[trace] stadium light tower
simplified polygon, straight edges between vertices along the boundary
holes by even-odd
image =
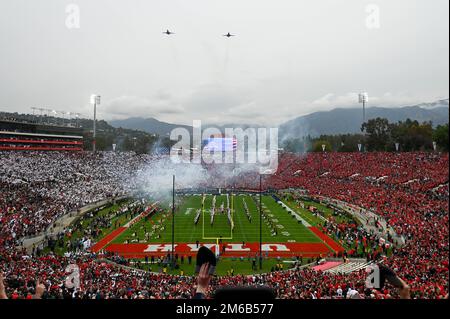
[[[95,105],[94,106],[94,112],[93,129],[93,152],[96,152],[96,106],[100,104],[100,95],[92,94],[90,100],[91,104]]]
[[[79,122],[80,116],[83,114],[79,113],[74,113],[75,115],[75,123],[76,127],[79,127]]]
[[[366,122],[366,116],[365,111],[366,105],[368,101],[368,94],[365,92],[361,93],[359,93],[359,103],[362,103],[363,109],[363,119],[361,127],[362,129],[362,125]],[[365,147],[362,142],[362,148],[364,151]],[[365,130],[363,130],[363,134],[365,135]]]
[[[364,92],[365,93],[359,93],[359,103],[362,103],[363,109],[363,123],[365,123],[365,112],[366,104],[368,101],[368,94]]]

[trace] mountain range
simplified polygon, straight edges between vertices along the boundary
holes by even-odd
[[[287,121],[279,126],[279,136],[286,137],[296,137],[309,134],[313,136],[354,133],[360,133],[361,125],[363,121],[363,115],[362,108],[337,108],[329,111],[316,112]],[[434,126],[445,124],[449,122],[449,99],[428,103],[423,103],[418,105],[392,108],[380,107],[370,107],[366,109],[366,120],[377,118],[386,118],[391,122],[405,121],[407,119],[416,120],[419,122],[431,121]]]
[[[298,117],[281,124],[279,127],[279,137],[282,139],[302,136],[306,135],[317,136],[324,134],[338,134],[359,133],[363,119],[362,108],[336,108],[331,110],[316,112]],[[370,107],[366,108],[366,121],[377,117],[386,118],[391,122],[405,121],[408,118],[420,122],[431,121],[434,126],[445,124],[449,122],[449,100],[445,99],[430,103],[424,103],[412,106],[398,107]],[[109,122],[112,126],[117,127],[140,130],[153,134],[157,134],[161,136],[168,136],[171,130],[177,127],[183,127],[191,131],[193,127],[168,123],[149,118],[132,117],[124,120],[114,120]],[[231,124],[227,125],[220,125],[219,128],[228,127],[240,127],[245,128],[253,125],[238,125]]]
[[[160,121],[156,119],[152,118],[131,117],[126,119],[120,120],[115,120],[109,121],[109,124],[117,128],[121,127],[127,129],[131,129],[144,131],[151,134],[157,134],[161,136],[168,136],[174,128],[182,127],[188,129],[189,131],[193,130],[191,126],[181,125],[168,123]]]

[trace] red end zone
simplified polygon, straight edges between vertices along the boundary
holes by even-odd
[[[310,227],[308,228],[334,251],[338,253],[344,252],[344,248],[339,244],[337,243],[331,238],[327,235],[320,231],[318,228],[314,227]]]
[[[263,243],[262,247],[263,255],[271,257],[291,257],[295,256],[312,257],[325,256],[333,252],[323,243]],[[247,243],[243,246],[242,243],[233,243],[218,245],[211,243],[202,243],[198,246],[194,243],[175,243],[175,253],[186,256],[195,256],[200,246],[205,246],[209,248],[214,252],[219,248],[222,257],[240,257],[255,256],[259,251],[259,243]],[[106,251],[118,254],[126,258],[142,258],[146,256],[161,256],[165,255],[171,251],[171,243],[159,244],[137,244],[112,244],[105,248]],[[225,245],[225,252],[222,251]]]
[[[91,247],[91,251],[95,253],[99,251],[107,245],[113,240],[117,237],[128,228],[124,227],[119,227],[103,238],[101,240]]]

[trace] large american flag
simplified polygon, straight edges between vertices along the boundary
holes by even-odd
[[[237,140],[235,137],[231,138],[225,137],[211,137],[204,141],[204,150],[209,151],[215,150],[216,151],[227,152],[232,151],[236,151],[237,147]]]

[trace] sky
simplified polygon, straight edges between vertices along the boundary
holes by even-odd
[[[67,112],[79,112],[85,117],[93,117],[90,94],[101,94],[101,103],[98,107],[98,118],[109,120],[139,116],[156,118],[167,122],[192,125],[192,119],[214,124],[241,123],[275,125],[303,114],[340,107],[358,107],[357,92],[369,92],[369,105],[387,107],[411,105],[449,98],[449,0],[226,0],[70,0],[1,0],[0,5],[0,111],[31,113],[31,106]],[[167,29],[176,33],[169,36],[162,33]],[[222,37],[228,32],[237,35],[230,38]]]

